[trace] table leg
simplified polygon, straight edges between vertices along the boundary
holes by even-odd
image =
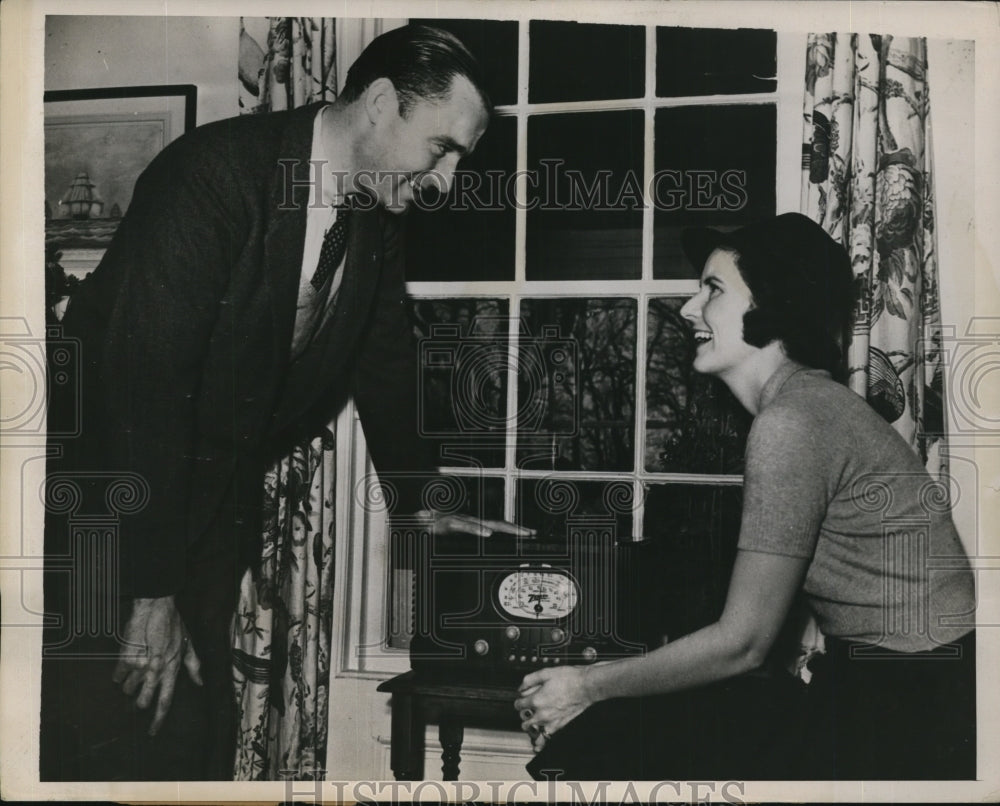
[[[464,728],[462,722],[454,719],[443,719],[439,726],[439,737],[442,747],[442,772],[444,781],[456,781],[459,777],[460,753],[464,737]]]
[[[391,766],[396,780],[422,780],[424,776],[424,746],[425,725],[411,696],[395,693],[392,700],[391,732]]]

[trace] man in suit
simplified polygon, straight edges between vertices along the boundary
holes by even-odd
[[[510,524],[462,517],[439,518],[421,505],[419,478],[433,471],[433,462],[417,436],[416,358],[406,321],[400,217],[421,190],[447,191],[459,159],[473,149],[486,128],[491,108],[475,61],[457,38],[436,29],[412,26],[376,38],[352,67],[339,100],[278,113],[225,120],[201,127],[165,148],[139,179],[127,214],[100,265],[74,295],[64,318],[65,334],[81,340],[82,434],[59,445],[48,479],[76,474],[85,499],[99,497],[101,479],[111,474],[130,479],[146,504],[120,518],[119,576],[124,605],[119,636],[76,637],[72,653],[57,625],[48,631],[43,672],[42,778],[215,779],[231,777],[235,732],[229,629],[240,579],[259,549],[263,469],[298,439],[312,435],[353,393],[377,471],[392,473],[397,513],[417,513],[438,530],[522,531]],[[72,583],[50,570],[46,583],[46,609],[74,619]],[[50,515],[47,525],[47,556],[69,556],[65,524]],[[50,421],[72,416],[73,401],[52,399]],[[111,676],[123,693],[107,691]]]

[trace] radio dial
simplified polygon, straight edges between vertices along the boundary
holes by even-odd
[[[509,625],[506,629],[505,633],[507,638],[515,642],[520,636],[520,631],[518,627],[514,625]]]
[[[595,661],[597,657],[597,652],[595,648],[589,646],[582,649],[582,656],[584,661],[589,663]]]
[[[579,596],[577,584],[567,572],[550,568],[544,564],[537,568],[527,568],[509,573],[500,581],[496,591],[497,602],[501,615],[511,616],[517,619],[548,620],[562,619],[568,617],[576,607]]]
[[[554,628],[551,633],[551,638],[554,643],[561,643],[565,638],[565,632],[560,628]]]
[[[481,656],[486,655],[489,651],[489,644],[486,640],[482,639],[477,639],[474,644],[474,649],[477,654]]]

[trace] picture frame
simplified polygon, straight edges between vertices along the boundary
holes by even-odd
[[[45,91],[44,96],[46,250],[63,252],[64,268],[92,268],[109,244],[130,203],[134,184],[147,165],[166,145],[196,125],[197,86],[190,84],[174,84]]]

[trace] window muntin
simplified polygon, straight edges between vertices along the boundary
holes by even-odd
[[[684,225],[734,226],[775,211],[777,134],[774,32],[643,28],[644,81],[637,85],[627,70],[614,89],[601,88],[584,99],[540,78],[535,44],[558,29],[520,22],[517,103],[500,106],[491,128],[502,132],[507,166],[513,142],[517,176],[504,199],[515,226],[506,257],[490,265],[494,244],[482,244],[478,262],[473,247],[450,247],[457,234],[455,225],[442,226],[435,237],[415,240],[432,254],[423,264],[438,263],[432,273],[409,272],[410,292],[418,298],[502,297],[509,301],[507,408],[508,431],[502,452],[494,445],[482,470],[457,461],[444,467],[452,474],[500,481],[506,518],[547,522],[538,504],[539,483],[561,481],[577,488],[578,506],[599,507],[603,486],[614,483],[632,490],[628,519],[611,512],[621,536],[662,533],[661,518],[683,518],[672,509],[649,505],[665,495],[680,497],[703,489],[713,527],[738,515],[742,448],[749,419],[721,385],[690,372],[687,337],[676,312],[697,286],[694,272],[681,255],[677,235]],[[553,366],[534,378],[517,364],[526,354],[521,340],[537,340],[541,323],[562,325],[574,320],[569,311],[611,304],[614,311],[632,311],[622,327],[623,343],[613,348],[615,393],[626,396],[606,422],[600,418],[600,395],[594,397],[589,428],[576,435],[560,432],[565,406],[550,412],[540,430],[524,412],[540,376],[547,394],[557,388]],[[607,166],[613,175],[636,175],[646,202],[638,211],[532,210],[543,157],[592,171]],[[684,172],[744,170],[747,201],[740,209],[672,210],[656,205],[650,182],[664,169]],[[707,60],[718,66],[703,84],[678,79],[674,87],[664,78],[680,49],[695,74]],[[598,256],[599,248],[584,243],[597,230],[616,230],[617,248]],[[615,40],[625,28],[635,44],[631,26],[586,26]],[[726,43],[725,51],[716,62],[705,55],[706,42]],[[614,452],[593,447],[610,432],[618,442]],[[600,339],[597,325],[576,333],[576,340]],[[611,388],[599,373],[597,389]],[[549,444],[536,454],[532,440]],[[610,214],[611,227],[594,224]],[[566,338],[557,326],[550,338]],[[424,226],[416,214],[410,228]]]

